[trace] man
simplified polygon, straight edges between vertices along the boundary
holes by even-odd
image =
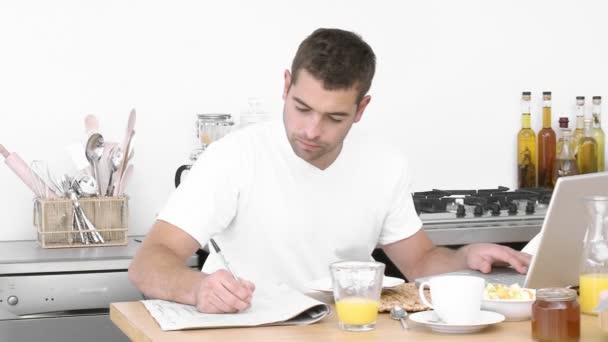
[[[448,271],[470,268],[489,273],[493,263],[509,264],[523,273],[530,261],[529,256],[506,247],[489,244],[474,244],[455,250],[435,247],[421,228],[422,223],[415,212],[409,186],[408,165],[398,151],[374,142],[345,139],[352,125],[360,120],[371,99],[368,93],[375,70],[375,56],[370,46],[354,33],[335,29],[318,29],[302,42],[293,61],[291,70],[284,73],[284,110],[282,123],[260,124],[237,131],[210,145],[190,172],[188,177],[172,195],[136,255],[129,271],[130,280],[148,296],[195,305],[202,312],[216,313],[241,311],[249,308],[256,284],[283,282],[302,290],[307,282],[328,276],[328,264],[340,260],[369,260],[374,247],[380,246],[408,279]],[[188,269],[184,262],[212,237],[218,242],[238,279],[234,279],[225,269],[215,254],[210,255],[201,272]]]

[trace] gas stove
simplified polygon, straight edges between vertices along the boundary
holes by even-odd
[[[413,193],[413,199],[416,210],[423,222],[424,229],[436,244],[463,244],[475,242],[526,242],[539,232],[551,199],[552,190],[540,188],[530,188],[511,190],[507,187],[500,186],[494,189],[452,190],[434,189],[430,191],[417,192]]]

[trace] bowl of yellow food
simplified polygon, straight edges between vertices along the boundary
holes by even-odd
[[[509,285],[493,284],[489,283],[484,290],[482,302],[482,310],[492,311],[504,315],[506,321],[523,321],[531,318],[532,305],[535,300],[535,289],[522,288],[517,284]]]

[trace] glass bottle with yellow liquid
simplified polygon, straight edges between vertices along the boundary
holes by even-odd
[[[578,151],[577,158],[577,162],[579,169],[580,174],[591,173],[597,172],[598,168],[597,157],[597,143],[592,136],[592,129],[591,124],[592,124],[590,119],[586,119],[584,122],[585,132],[585,136],[580,139],[578,143],[577,150]]]
[[[573,133],[573,141],[575,148],[574,154],[578,163],[578,144],[581,138],[583,138],[585,134],[584,131],[584,123],[585,117],[584,119],[585,107],[585,96],[576,96],[576,124],[575,129]],[[578,167],[580,172],[581,166],[579,163]]]
[[[539,131],[538,136],[538,187],[552,189],[553,187],[553,175],[556,150],[556,136],[555,132],[551,127],[551,92],[543,92],[543,128]]]
[[[580,270],[579,288],[580,292],[580,304],[582,313],[597,315],[592,309],[599,304],[599,296],[601,292],[608,289],[608,196],[592,196],[584,199],[586,203],[587,211],[587,231],[585,239]]]
[[[537,186],[536,153],[536,138],[535,133],[531,128],[531,119],[530,108],[531,92],[523,92],[521,102],[522,109],[521,122],[522,126],[518,134],[517,141],[518,159],[517,157],[518,175],[518,188],[534,188]]]
[[[592,109],[593,125],[592,136],[596,141],[598,145],[598,157],[597,155],[598,163],[598,171],[600,172],[604,171],[605,165],[604,157],[605,155],[604,145],[605,135],[601,127],[601,96],[593,96],[593,111]]]
[[[565,117],[561,117],[559,121],[561,132],[561,136],[557,143],[557,156],[554,164],[553,181],[553,185],[555,186],[559,177],[569,176],[579,174],[576,160],[574,156],[574,146],[572,138],[572,132],[568,127],[569,118]]]

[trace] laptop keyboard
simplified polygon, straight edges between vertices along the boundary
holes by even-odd
[[[493,283],[507,285],[511,285],[516,283],[523,287],[525,280],[525,275],[519,273],[512,268],[503,267],[497,268],[495,267],[491,273],[487,274],[472,270],[466,270],[447,273],[437,275],[428,277],[419,278],[415,280],[416,286],[419,286],[422,282],[427,281],[431,278],[436,276],[453,275],[460,275],[477,276],[485,279],[487,283]]]

